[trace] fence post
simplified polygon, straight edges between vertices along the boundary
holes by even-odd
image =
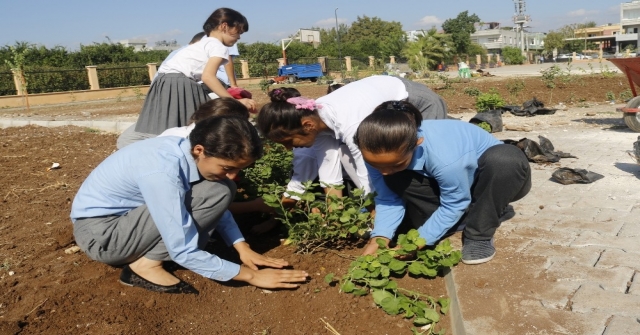
[[[151,82],[154,78],[157,72],[157,63],[147,63],[149,77]]]
[[[285,65],[286,59],[284,58],[279,58],[277,59],[278,63],[278,68],[280,68],[286,65],[286,63]]]
[[[476,63],[478,66],[482,63],[481,56],[482,55],[476,55]]]
[[[396,64],[395,57],[396,56],[390,56],[390,64]]]
[[[14,84],[16,88],[17,94],[21,96],[24,95],[25,87],[23,87],[23,85],[24,73],[21,71],[12,69]]]
[[[499,64],[501,61],[500,54],[496,54],[496,64]]]
[[[352,56],[345,56],[345,63],[346,71],[350,71],[352,70],[351,57]]]
[[[487,64],[490,64],[491,62],[492,56],[491,54],[487,54]]]
[[[375,57],[373,56],[369,56],[369,67],[371,68],[375,68]]]
[[[326,57],[317,57],[318,61],[319,64],[320,62],[322,72],[325,73],[327,72],[326,67]]]
[[[242,76],[243,79],[247,79],[250,78],[248,61],[246,60],[240,60],[241,64],[241,68]]]
[[[87,70],[89,83],[91,91],[92,90],[98,90],[100,89],[98,77],[97,72],[97,66],[84,66]]]

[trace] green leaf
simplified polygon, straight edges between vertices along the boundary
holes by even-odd
[[[375,280],[371,280],[369,281],[369,285],[374,288],[384,288],[388,285],[389,281],[389,280],[385,278],[383,279]]]
[[[374,301],[377,305],[381,305],[381,303],[384,299],[389,298],[394,298],[393,294],[385,290],[378,289],[374,289],[373,291],[372,289],[372,296],[374,300]]]
[[[385,266],[382,266],[380,269],[381,272],[379,273],[383,276],[381,277],[385,277],[385,278],[390,276],[390,271],[389,267]]]
[[[402,250],[408,252],[412,252],[416,250],[417,250],[417,246],[413,244],[404,244],[406,245],[402,245]]]
[[[455,264],[449,259],[441,259],[440,261],[439,259],[439,264],[446,267],[451,267]]]
[[[348,229],[349,233],[354,234],[358,231],[358,227],[354,225],[355,226],[352,226]]]
[[[425,312],[425,318],[433,322],[437,322],[440,320],[440,316],[435,310],[428,308],[426,308],[424,312]]]
[[[420,248],[425,246],[427,242],[425,238],[420,237],[414,241],[415,245],[419,247]]]
[[[421,275],[422,273],[422,264],[421,264],[417,262],[414,262],[410,264],[408,268],[409,273],[413,274],[414,275]]]
[[[379,248],[383,248],[385,249],[387,248],[386,243],[387,242],[382,239],[377,239],[375,240],[379,247]]]
[[[386,289],[391,290],[395,290],[399,287],[398,286],[397,282],[390,280],[392,281],[389,281],[385,288]]]
[[[405,310],[405,313],[404,317],[408,319],[413,317],[414,315],[415,317],[415,313],[409,309],[410,310]]]
[[[339,222],[345,223],[349,222],[351,219],[349,215],[345,214],[341,216],[339,220],[341,221]]]
[[[428,319],[424,318],[417,318],[413,320],[414,325],[419,326],[423,326],[431,323]]]
[[[350,293],[354,291],[355,289],[355,285],[353,282],[349,281],[345,281],[341,287],[341,290],[346,293]]]
[[[438,270],[434,269],[428,267],[423,264],[420,264],[420,269],[422,274],[429,277],[436,277],[438,272],[436,271]]]
[[[407,239],[410,241],[415,242],[420,236],[418,231],[414,229],[411,229],[407,234]]]
[[[363,296],[369,293],[368,292],[368,291],[364,289],[357,289],[352,292],[352,294],[353,294],[357,296]]]
[[[315,195],[313,193],[307,192],[300,196],[301,200],[303,200],[309,202],[313,202],[315,199]]]
[[[393,257],[386,253],[383,253],[378,255],[378,261],[382,264],[386,264],[390,263],[393,259]]]
[[[389,264],[389,268],[393,271],[397,273],[399,273],[405,269],[406,265],[406,263],[402,261],[395,259],[393,259]]]
[[[333,273],[330,273],[325,276],[324,281],[328,284],[332,283],[334,280],[333,281],[334,275]]]
[[[399,245],[403,245],[408,243],[409,242],[406,235],[404,234],[400,234],[398,237],[397,244]]]
[[[382,300],[380,305],[385,312],[391,315],[395,315],[399,314],[400,310],[400,305],[399,307],[398,299],[397,299],[393,297],[389,298],[386,298]]]
[[[438,301],[438,303],[441,307],[440,313],[441,311],[441,313],[446,315],[450,307],[450,299],[446,298],[440,298]]]
[[[367,274],[367,271],[366,271],[362,269],[356,269],[351,272],[351,277],[354,279],[360,279],[364,278]]]

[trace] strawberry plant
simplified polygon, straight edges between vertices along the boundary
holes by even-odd
[[[372,220],[370,213],[366,211],[366,207],[371,205],[373,201],[373,194],[364,195],[363,189],[354,189],[350,195],[340,197],[333,195],[325,196],[321,193],[310,191],[317,188],[318,184],[310,181],[305,183],[305,191],[301,193],[287,191],[289,195],[300,199],[293,208],[286,208],[282,200],[282,195],[286,190],[286,187],[277,185],[269,185],[270,191],[262,195],[266,204],[274,208],[288,231],[287,244],[293,244],[297,246],[300,253],[311,253],[321,247],[329,246],[336,247],[341,247],[351,238],[360,238],[370,227]],[[340,190],[345,187],[337,184],[334,188]]]
[[[266,140],[264,142],[264,155],[249,167],[240,171],[237,182],[238,192],[237,190],[235,201],[241,201],[252,200],[271,190],[268,184],[287,184],[292,167],[293,153],[280,144]]]
[[[339,284],[341,292],[362,296],[370,293],[375,303],[387,313],[391,315],[401,315],[406,318],[413,318],[413,324],[424,329],[422,333],[416,328],[412,329],[415,334],[444,334],[445,330],[435,331],[435,327],[440,318],[440,314],[445,315],[448,311],[450,304],[449,298],[437,299],[422,293],[401,288],[392,277],[402,277],[408,273],[413,276],[432,278],[437,276],[442,270],[452,267],[460,261],[461,255],[460,250],[454,250],[447,239],[433,248],[425,248],[426,240],[420,237],[418,232],[412,229],[406,234],[399,235],[396,248],[387,248],[382,240],[377,240],[379,247],[375,255],[369,255],[361,256],[352,262],[346,274],[340,278],[330,272],[324,279],[329,284]],[[410,260],[406,260],[408,256],[415,256]]]

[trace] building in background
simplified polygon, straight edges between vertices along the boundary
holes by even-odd
[[[128,46],[134,47],[134,51],[137,51],[148,50],[147,45],[147,40],[145,39],[126,39],[124,40],[120,40],[119,43],[126,47],[130,47]]]
[[[517,27],[500,27],[498,22],[488,22],[490,23],[480,24],[475,33],[471,34],[471,41],[482,46],[491,54],[500,54],[502,49],[505,47],[513,47],[520,48],[521,46],[520,34],[516,31]],[[545,33],[537,33],[524,31],[524,51],[538,51],[544,49],[544,41]]]
[[[615,35],[615,52],[617,53],[627,49],[634,51],[638,48],[638,31],[640,28],[640,1],[630,1],[632,2],[622,3],[620,7],[620,33]]]

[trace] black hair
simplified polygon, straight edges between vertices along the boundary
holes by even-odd
[[[327,94],[329,94],[338,89],[344,86],[343,84],[338,84],[338,83],[336,84],[332,84],[327,87]]]
[[[257,160],[262,156],[263,152],[262,142],[254,126],[246,119],[242,117],[234,115],[225,115],[210,117],[198,122],[189,136],[192,149],[198,144],[204,147],[205,156],[219,158],[227,160],[250,159]]]
[[[307,134],[302,127],[301,119],[306,116],[317,115],[317,110],[301,109],[296,109],[295,105],[287,102],[287,99],[301,96],[299,91],[294,88],[284,87],[275,89],[269,92],[271,102],[264,105],[261,109],[256,119],[258,128],[264,136],[276,142],[280,139],[295,134]]]
[[[196,34],[195,34],[190,41],[189,44],[193,44],[198,42],[206,35],[205,32],[200,32]]]
[[[249,112],[246,106],[234,98],[226,97],[221,97],[219,98],[210,100],[200,105],[197,111],[191,116],[190,121],[193,122],[198,122],[202,120],[213,116],[230,115],[235,115],[243,117],[248,120],[249,116]]]
[[[205,22],[203,26],[203,29],[206,35],[210,35],[210,32],[216,29],[220,24],[226,23],[231,28],[237,28],[240,32],[244,33],[249,31],[249,24],[245,16],[240,13],[239,12],[229,8],[218,8],[213,12]]]
[[[405,101],[387,101],[376,107],[372,113],[361,122],[354,136],[354,142],[361,149],[376,154],[391,152],[400,152],[405,154],[413,151],[416,147],[418,128],[422,121],[422,116],[419,110],[411,104]]]

